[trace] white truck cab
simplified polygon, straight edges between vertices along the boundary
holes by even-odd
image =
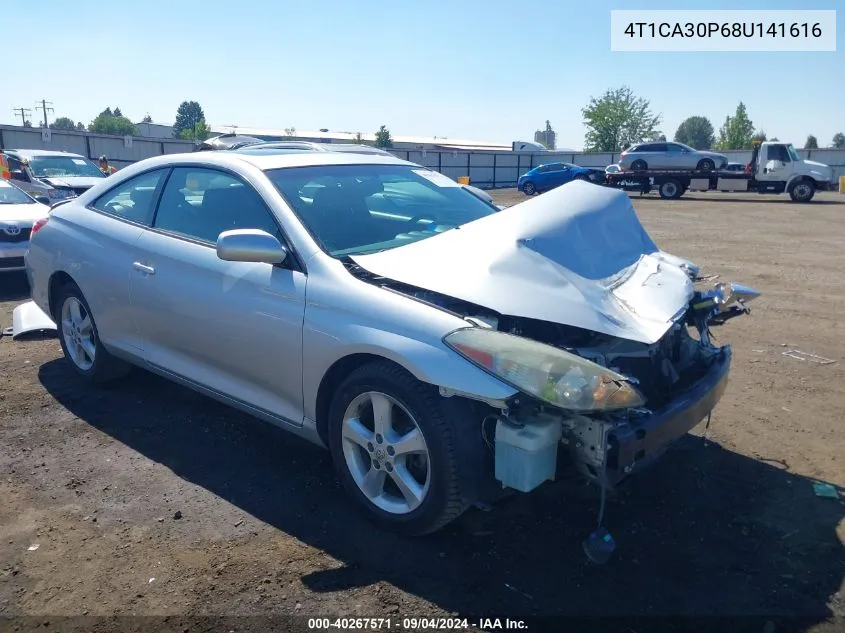
[[[796,201],[803,202],[809,201],[817,190],[828,190],[834,188],[834,173],[831,167],[818,162],[802,159],[795,148],[791,143],[763,142],[754,151],[751,163],[758,191],[769,193],[781,193],[785,191]]]

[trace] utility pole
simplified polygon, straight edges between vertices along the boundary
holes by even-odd
[[[17,108],[12,108],[12,109],[16,116],[20,116],[22,122],[22,126],[26,124],[27,116],[31,114],[32,110],[26,108],[21,107]]]
[[[43,113],[43,124],[44,128],[48,127],[47,113],[55,111],[52,107],[48,107],[48,104],[51,105],[53,104],[43,99],[35,104],[39,106]]]

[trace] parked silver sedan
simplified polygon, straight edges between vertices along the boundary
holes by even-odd
[[[55,320],[68,365],[83,380],[101,382],[125,376],[134,364],[264,419],[328,449],[348,494],[379,524],[413,535],[437,530],[476,502],[491,502],[505,490],[528,492],[570,467],[606,488],[637,471],[704,418],[723,394],[731,360],[731,348],[712,345],[707,329],[743,312],[754,292],[728,283],[705,292],[694,290],[695,267],[658,249],[641,226],[626,193],[579,181],[503,210],[435,171],[392,157],[324,152],[259,155],[247,152],[206,152],[151,158],[130,166],[74,200],[57,207],[32,238],[26,261],[34,302]]]
[[[670,169],[711,171],[724,168],[728,163],[728,158],[724,155],[713,152],[697,150],[682,143],[672,142],[649,142],[635,145],[621,153],[618,163],[623,169],[638,171],[658,169]]]

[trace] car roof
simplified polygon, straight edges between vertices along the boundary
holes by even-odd
[[[264,150],[251,150],[244,148],[240,150],[209,152],[198,152],[162,155],[146,159],[122,171],[135,171],[134,167],[142,164],[149,167],[158,166],[201,163],[210,165],[233,166],[239,163],[247,163],[261,170],[298,167],[338,165],[403,165],[424,168],[417,164],[394,157],[374,154],[343,153],[339,152]]]
[[[63,151],[32,149],[5,149],[1,152],[11,155],[15,155],[28,158],[35,157],[59,156],[85,158],[84,156],[79,154]]]

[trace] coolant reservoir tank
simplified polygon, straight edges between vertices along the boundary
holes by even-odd
[[[556,469],[557,453],[562,431],[561,423],[557,421],[529,421],[520,428],[499,420],[496,427],[495,442],[495,478],[505,486],[524,492],[529,492],[547,480],[554,479]]]

